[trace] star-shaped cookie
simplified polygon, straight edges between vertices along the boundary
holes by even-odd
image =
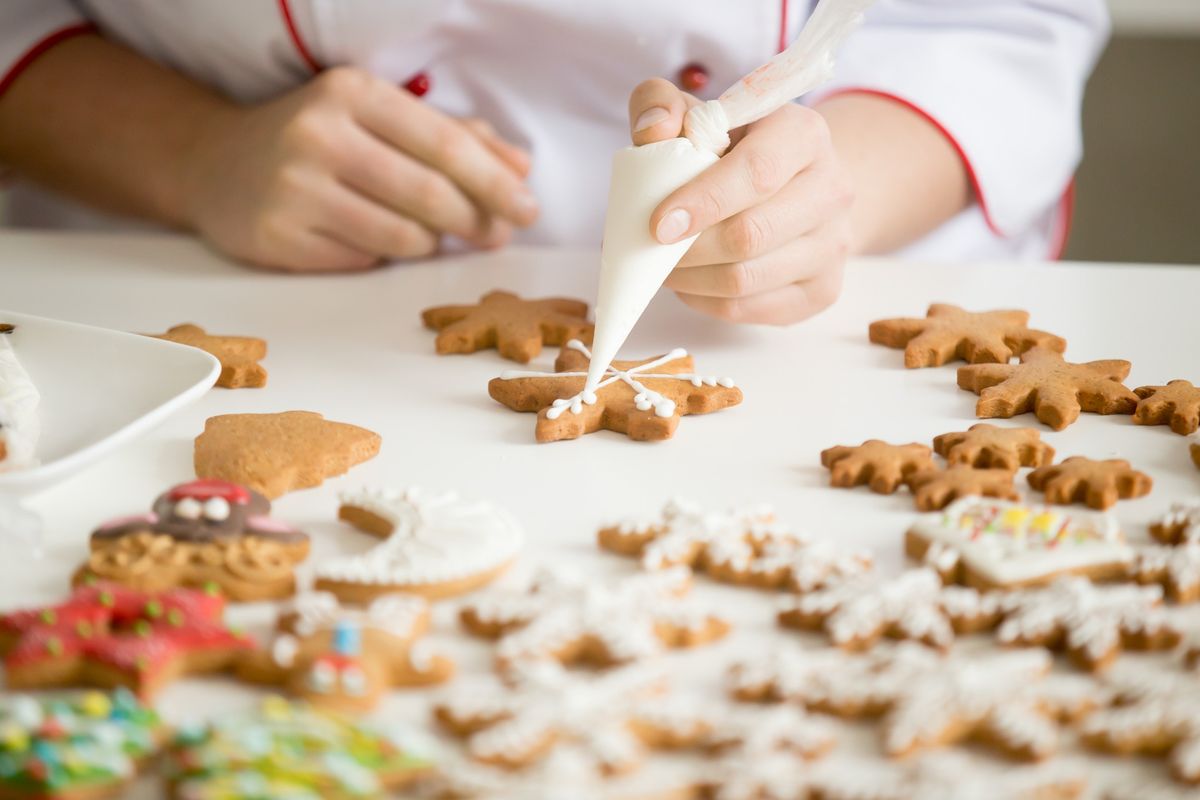
[[[1103,510],[1112,506],[1120,499],[1128,499],[1144,496],[1151,491],[1153,482],[1149,475],[1132,469],[1128,461],[1121,459],[1096,460],[1079,456],[1071,457],[1056,465],[1039,467],[1028,474],[1028,482],[1033,489],[1044,492],[1047,502],[1058,504],[1081,502],[1092,508]]]
[[[260,388],[266,386],[267,372],[258,362],[267,355],[267,342],[253,337],[216,335],[208,334],[202,327],[192,324],[183,324],[172,327],[164,334],[146,334],[151,337],[199,348],[209,353],[220,361],[222,369],[215,385],[224,388]]]
[[[929,307],[926,318],[897,318],[873,322],[869,329],[870,342],[905,350],[905,367],[910,368],[939,366],[956,359],[973,363],[1007,363],[1014,354],[1021,354],[1034,347],[1042,347],[1062,353],[1066,347],[1066,341],[1052,334],[1028,328],[1029,312],[1017,310],[969,312],[955,305],[934,303]]]
[[[936,453],[946,458],[950,464],[961,464],[972,467],[1005,469],[1014,471],[1020,467],[1036,467],[1051,463],[1055,452],[1052,447],[1041,441],[1039,432],[1031,428],[1003,428],[986,423],[977,423],[964,432],[947,433],[935,437],[933,444]]]
[[[1079,363],[1066,362],[1058,351],[1038,347],[1022,354],[1019,364],[979,364],[960,367],[957,376],[958,386],[981,395],[975,411],[980,418],[1009,417],[1033,411],[1039,420],[1055,430],[1062,430],[1077,419],[1081,411],[1100,414],[1128,414],[1133,412],[1138,402],[1137,396],[1121,383],[1132,368],[1128,361],[1114,359]]]
[[[831,471],[831,485],[846,488],[867,484],[875,493],[892,494],[913,473],[933,467],[932,454],[927,446],[915,443],[895,445],[873,438],[858,446],[837,446],[821,451],[821,463]]]
[[[1143,425],[1161,425],[1168,424],[1173,431],[1181,435],[1190,435],[1200,429],[1200,389],[1187,380],[1173,380],[1164,386],[1143,386],[1133,390],[1140,400],[1134,413],[1134,422]]]
[[[508,371],[489,382],[489,395],[512,410],[538,413],[535,436],[539,443],[575,438],[600,430],[614,431],[639,441],[670,439],[683,415],[711,413],[739,404],[743,395],[730,378],[698,375],[694,371],[694,362],[684,349],[676,349],[663,356],[642,361],[616,361],[610,366],[594,392],[583,393],[591,352],[577,339],[567,343],[556,360],[554,372]]]
[[[438,332],[435,348],[439,354],[472,353],[482,349],[495,348],[503,358],[526,364],[540,353],[543,345],[560,346],[572,338],[590,342],[594,326],[587,319],[588,308],[585,302],[563,298],[550,298],[527,300],[507,291],[493,291],[483,296],[478,304],[440,306],[424,310],[421,315],[425,326]]]
[[[957,463],[944,469],[930,468],[910,475],[906,480],[913,494],[916,507],[923,512],[941,509],[953,501],[968,496],[983,496],[1016,501],[1020,497],[1013,485],[1014,471],[1006,469],[977,469]]]

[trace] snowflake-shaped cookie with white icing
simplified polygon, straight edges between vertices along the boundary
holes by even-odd
[[[1174,503],[1167,512],[1151,524],[1150,532],[1153,537],[1164,544],[1180,544],[1193,541],[1200,542],[1200,500],[1195,501]]]
[[[1177,546],[1148,546],[1138,549],[1131,573],[1140,584],[1161,584],[1170,600],[1180,603],[1189,603],[1200,599],[1200,540],[1189,540]]]
[[[611,582],[586,579],[563,570],[542,570],[526,588],[519,590],[495,590],[464,606],[459,613],[464,626],[473,634],[500,639],[495,653],[501,666],[527,659],[556,659],[567,664],[580,663],[601,666],[620,664],[654,655],[667,648],[694,646],[721,638],[730,630],[727,622],[683,597],[690,587],[690,570],[683,566],[639,575]]]

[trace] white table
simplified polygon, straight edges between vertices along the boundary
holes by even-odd
[[[190,239],[168,236],[0,234],[0,307],[134,331],[154,331],[191,320],[217,333],[261,336],[270,342],[266,390],[213,391],[145,438],[31,502],[48,524],[48,557],[35,563],[14,549],[0,559],[0,607],[51,602],[62,596],[94,525],[109,517],[146,510],[158,491],[191,477],[192,439],[212,414],[306,409],[371,428],[384,436],[381,455],[322,487],[285,496],[275,504],[276,515],[312,532],[314,560],[367,547],[373,541],[335,521],[337,491],[364,484],[449,488],[506,505],[528,528],[526,564],[571,562],[604,574],[631,574],[635,564],[597,551],[593,531],[613,518],[656,511],[671,496],[686,496],[717,506],[768,501],[793,526],[812,535],[874,548],[885,570],[901,567],[901,534],[914,515],[910,496],[829,489],[817,455],[822,448],[874,438],[918,442],[972,425],[975,396],[956,388],[954,367],[905,371],[900,352],[867,344],[866,325],[879,317],[922,314],[930,301],[956,302],[969,308],[1027,308],[1035,325],[1067,337],[1069,359],[1127,358],[1134,363],[1129,387],[1183,377],[1198,380],[1200,269],[1080,264],[939,265],[863,259],[849,266],[843,300],[811,322],[785,329],[736,327],[698,316],[666,292],[656,300],[626,347],[629,357],[649,356],[680,345],[694,352],[700,372],[733,376],[746,393],[744,405],[715,415],[683,419],[674,441],[638,445],[610,432],[546,446],[533,443],[534,416],[512,413],[487,397],[486,382],[509,365],[491,351],[468,356],[435,357],[432,334],[420,328],[419,311],[428,305],[466,302],[497,286],[528,295],[560,294],[594,300],[596,251],[513,249],[343,276],[289,276],[250,271],[220,259]],[[1156,479],[1150,497],[1121,503],[1116,512],[1135,538],[1170,502],[1200,496],[1200,474],[1189,461],[1185,440],[1166,429],[1134,426],[1129,418],[1086,415],[1064,432],[1044,434],[1061,456],[1126,457]],[[672,657],[686,677],[713,692],[728,659],[794,633],[775,630],[771,595],[697,580],[697,595],[720,605],[738,623],[734,637],[717,646]],[[170,720],[183,720],[243,706],[258,692],[225,678],[183,680],[162,694],[160,706]],[[458,658],[462,675],[485,670],[490,650],[455,630],[453,602],[437,607],[435,640]],[[427,695],[410,691],[390,698],[379,714],[404,714],[423,722]],[[264,631],[272,617],[269,603],[235,608],[232,618]],[[1133,761],[1095,761],[1099,778],[1137,768]],[[861,728],[848,738],[869,748],[871,729]],[[1038,424],[1029,416],[1001,424]],[[1166,773],[1163,764],[1149,761],[1148,770]],[[551,364],[553,350],[534,363]]]

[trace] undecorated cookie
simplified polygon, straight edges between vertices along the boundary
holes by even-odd
[[[876,493],[891,494],[913,474],[933,467],[932,454],[927,446],[915,443],[896,445],[879,440],[871,439],[858,446],[837,446],[821,451],[821,464],[829,469],[831,485],[846,488],[866,484]]]
[[[1066,341],[1052,334],[1028,328],[1029,312],[1016,310],[969,312],[955,305],[934,303],[930,306],[925,319],[901,318],[878,321],[870,324],[869,337],[871,342],[905,350],[905,366],[909,368],[939,366],[956,359],[974,363],[1007,363],[1013,355],[1019,355],[1034,347],[1042,347],[1062,353],[1066,347]]]
[[[541,352],[543,345],[560,346],[573,339],[591,342],[594,325],[587,320],[588,306],[583,301],[561,298],[526,300],[506,291],[492,291],[481,298],[478,304],[434,307],[421,312],[426,327],[438,332],[436,347],[438,354],[470,353],[494,347],[502,357],[526,364]]]
[[[932,468],[908,475],[907,481],[914,498],[915,506],[922,511],[931,511],[943,508],[953,501],[970,496],[982,496],[1012,500],[1019,500],[1019,494],[1013,486],[1014,471],[996,468],[977,469],[957,463],[944,469]]]
[[[273,499],[293,490],[319,486],[326,478],[343,474],[352,467],[375,456],[380,450],[381,436],[370,431],[350,424],[325,420],[321,414],[303,410],[269,414],[231,414],[208,418],[204,431],[195,441],[194,465],[198,477],[223,479],[250,487]]]
[[[1134,422],[1143,425],[1169,425],[1172,431],[1181,435],[1195,434],[1200,427],[1200,389],[1187,380],[1172,380],[1165,386],[1144,386],[1133,390],[1140,399],[1134,414]]]
[[[265,340],[251,337],[214,335],[209,334],[202,328],[193,324],[183,324],[170,328],[165,334],[146,334],[151,337],[194,347],[208,352],[219,360],[222,368],[215,385],[226,388],[263,388],[267,381],[267,372],[258,362],[267,355],[267,344]]]
[[[1128,461],[1121,459],[1095,460],[1079,456],[1068,458],[1059,464],[1040,467],[1032,471],[1027,477],[1031,488],[1044,492],[1047,502],[1058,504],[1083,503],[1094,509],[1104,510],[1111,507],[1120,499],[1130,499],[1144,496],[1150,493],[1154,483],[1148,474],[1132,469]]]
[[[986,423],[979,423],[970,427],[967,431],[943,434],[934,438],[934,450],[952,465],[960,464],[977,468],[996,468],[1014,471],[1021,467],[1037,467],[1052,463],[1055,452],[1052,447],[1041,441],[1039,432],[1031,428],[1003,428]]]

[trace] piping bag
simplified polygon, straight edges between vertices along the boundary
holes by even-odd
[[[651,213],[668,195],[714,164],[730,145],[728,131],[762,118],[828,80],[833,74],[833,52],[849,32],[862,20],[862,12],[873,0],[821,0],[792,45],[730,87],[718,99],[692,108],[685,117],[683,137],[617,151],[613,159],[604,233],[592,355],[583,394],[585,402],[594,402],[594,391],[642,313],[697,236],[670,244],[659,244],[648,228]]]

